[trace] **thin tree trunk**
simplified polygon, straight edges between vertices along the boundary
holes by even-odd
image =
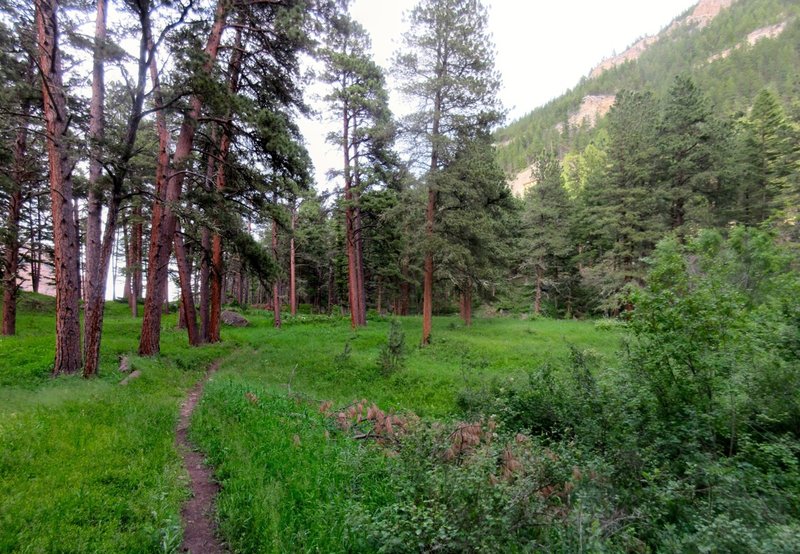
[[[277,329],[281,327],[281,313],[280,290],[279,279],[276,277],[273,283],[273,303],[274,325]],[[273,219],[272,226],[272,244],[273,254],[276,264],[278,261],[278,231],[277,220]]]
[[[377,278],[377,296],[376,309],[379,316],[383,315],[382,314],[382,306],[383,284],[382,279],[379,275]]]
[[[467,281],[461,293],[461,315],[464,322],[467,327],[471,326],[472,322],[472,282]]]
[[[290,254],[290,289],[289,294],[290,312],[292,316],[296,316],[297,310],[296,283],[296,266],[295,235],[296,221],[297,217],[295,204],[292,201],[291,212],[291,230],[289,254]]]
[[[79,249],[72,204],[73,192],[71,176],[72,166],[65,143],[70,119],[66,110],[67,104],[62,82],[61,54],[58,45],[57,0],[36,0],[35,6],[38,46],[39,67],[41,71],[46,128],[53,227],[54,257],[56,284],[56,348],[53,375],[77,373],[81,367],[81,339],[79,309],[79,290],[80,286],[77,261]]]
[[[440,138],[440,123],[442,103],[441,91],[437,91],[434,99],[432,128],[431,133],[432,140],[430,169],[428,176],[428,199],[426,211],[426,237],[429,242],[433,239],[436,204],[436,191],[432,179],[435,179],[439,167],[438,142]],[[432,326],[434,267],[433,252],[430,243],[425,250],[423,281],[423,326],[421,342],[423,346],[429,344]]]
[[[129,305],[132,317],[138,318],[138,301],[141,297],[142,289],[142,259],[143,237],[142,207],[140,201],[134,204],[131,227],[131,250],[130,254],[131,268],[129,268],[131,276],[131,287],[129,299]]]
[[[210,327],[210,304],[211,300],[210,289],[211,261],[211,231],[204,227],[201,232],[201,246],[202,250],[201,254],[200,273],[200,323],[201,327],[200,334],[203,342],[211,342]]]
[[[197,317],[194,302],[194,297],[191,286],[191,266],[180,230],[176,225],[176,233],[174,237],[174,247],[179,276],[182,310],[185,320],[189,343],[192,347],[200,344],[197,325]]]
[[[537,264],[536,271],[535,299],[534,302],[534,312],[537,316],[541,314],[542,292],[542,269],[541,264]]]
[[[14,145],[14,151],[13,190],[10,195],[8,206],[7,228],[4,237],[5,254],[2,329],[2,335],[9,336],[14,335],[16,331],[16,304],[19,287],[18,282],[20,239],[20,226],[23,198],[23,187],[26,181],[26,165],[28,122],[31,108],[31,101],[27,98],[22,101],[20,120]],[[28,82],[32,79],[33,66],[29,65],[28,71],[29,77]]]
[[[131,258],[130,254],[131,250],[129,230],[128,218],[123,218],[120,225],[123,235],[123,248],[125,265],[124,284],[122,298],[130,304],[131,275],[130,271],[131,263]]]
[[[31,216],[30,223],[31,260],[30,263],[31,285],[33,293],[38,293],[40,281],[42,261],[42,241],[41,218],[41,204],[40,195],[35,195],[36,205],[35,211],[36,217],[36,222]]]
[[[161,305],[161,289],[168,276],[168,266],[175,235],[176,218],[169,206],[175,204],[181,197],[186,167],[189,162],[198,122],[203,104],[203,98],[196,93],[190,100],[190,108],[184,117],[172,161],[170,166],[167,147],[168,132],[163,111],[159,110],[157,120],[160,148],[157,173],[157,192],[163,192],[163,196],[158,196],[154,205],[148,268],[147,291],[139,352],[143,356],[154,355],[160,351]],[[214,21],[205,49],[206,61],[202,69],[202,74],[209,75],[215,63],[230,4],[229,0],[218,0]],[[154,79],[154,96],[157,107],[164,107],[160,92],[156,93],[157,75]],[[161,199],[166,205],[158,205]]]

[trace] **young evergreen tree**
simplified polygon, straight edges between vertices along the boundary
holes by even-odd
[[[533,310],[536,315],[541,314],[543,291],[545,286],[552,292],[551,297],[555,299],[564,294],[567,306],[572,295],[568,289],[572,283],[570,277],[574,275],[574,267],[572,261],[576,252],[574,243],[571,216],[573,207],[562,181],[562,167],[554,153],[545,151],[534,160],[532,175],[535,185],[526,191],[522,220],[523,224],[521,246],[523,254],[521,269],[534,277],[534,295]]]
[[[742,183],[740,191],[739,221],[747,225],[757,225],[767,220],[780,205],[779,200],[782,194],[787,188],[788,178],[796,169],[793,165],[794,153],[797,147],[793,141],[792,130],[780,101],[772,91],[764,89],[756,97],[749,115],[744,121],[743,142],[740,146],[742,159]]]
[[[692,204],[701,204],[706,211],[713,203],[712,184],[715,180],[714,165],[720,141],[717,134],[719,126],[715,124],[711,107],[702,92],[689,77],[677,76],[667,96],[658,130],[657,161],[658,176],[667,205],[668,228],[678,231],[680,236],[685,236],[687,224],[708,222],[710,218],[695,214],[694,221],[690,221]]]
[[[424,256],[422,345],[430,343],[433,299],[435,242],[434,237],[441,171],[454,157],[459,134],[469,136],[465,129],[490,127],[501,119],[496,96],[500,81],[494,66],[494,48],[487,31],[487,11],[480,0],[421,0],[409,15],[410,28],[403,37],[404,48],[395,58],[395,73],[403,93],[418,102],[418,110],[408,118],[407,125],[411,139],[422,146],[428,160],[426,171],[427,204],[425,229],[428,240]]]

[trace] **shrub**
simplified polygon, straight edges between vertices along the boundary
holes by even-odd
[[[403,368],[405,363],[406,354],[405,343],[405,334],[401,326],[396,320],[392,320],[390,326],[387,339],[387,343],[381,347],[378,357],[378,365],[384,375],[389,375]]]

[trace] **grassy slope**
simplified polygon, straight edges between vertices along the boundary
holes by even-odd
[[[314,402],[293,401],[286,394],[290,381],[292,392],[320,400],[333,400],[338,407],[364,397],[385,409],[410,410],[431,417],[457,417],[456,394],[466,386],[508,376],[520,375],[546,361],[566,356],[570,345],[593,350],[610,360],[618,347],[619,335],[613,331],[596,329],[592,323],[498,319],[476,321],[472,329],[466,329],[454,318],[435,318],[433,346],[424,350],[418,349],[420,321],[414,317],[402,320],[409,352],[406,369],[385,378],[376,366],[377,350],[385,341],[389,326],[386,320],[371,320],[368,328],[352,334],[345,320],[290,321],[279,331],[272,330],[266,314],[252,313],[253,327],[234,332],[243,348],[228,359],[208,387],[192,425],[193,437],[209,455],[224,488],[217,504],[223,533],[236,552],[351,552],[359,550],[358,537],[351,537],[346,523],[357,496],[361,508],[384,505],[387,494],[382,484],[383,454],[339,435],[319,413]],[[372,468],[374,473],[367,476],[354,468]],[[370,464],[356,463],[363,456],[371,457]],[[346,344],[350,345],[348,356],[342,356]]]
[[[109,304],[103,348],[100,379],[87,382],[78,377],[49,378],[53,355],[54,319],[45,297],[26,296],[18,323],[19,336],[0,339],[0,534],[0,552],[151,552],[175,549],[180,543],[179,503],[187,496],[185,472],[173,445],[178,406],[187,389],[200,377],[209,361],[221,355],[226,348],[188,349],[183,333],[173,331],[174,317],[166,318],[162,357],[151,360],[134,359],[134,367],[142,370],[143,376],[126,388],[117,385],[122,376],[115,370],[119,353],[135,351],[140,323],[128,317],[124,305]]]

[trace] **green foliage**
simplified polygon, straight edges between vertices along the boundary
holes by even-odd
[[[384,375],[389,375],[403,368],[405,364],[406,353],[405,340],[405,335],[399,323],[394,319],[390,324],[389,331],[386,344],[380,348],[378,359],[378,364],[381,370]]]

